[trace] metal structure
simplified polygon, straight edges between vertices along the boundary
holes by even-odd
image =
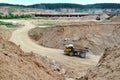
[[[102,15],[100,14],[62,14],[58,13],[60,14],[35,14],[35,17],[80,17],[84,16],[97,15]]]

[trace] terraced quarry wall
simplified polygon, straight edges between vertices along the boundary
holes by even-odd
[[[89,47],[92,53],[96,54],[100,54],[103,53],[105,48],[110,46],[119,45],[120,43],[120,25],[119,23],[109,22],[104,22],[106,23],[101,22],[97,23],[98,22],[78,22],[80,23],[76,22],[78,23],[71,23],[67,25],[57,26],[53,27],[41,28],[38,27],[33,29],[29,31],[29,34],[30,38],[34,40],[37,44],[42,45],[48,47],[55,48],[59,48],[63,49],[65,44],[71,43],[77,46],[78,47],[82,46],[85,47]]]

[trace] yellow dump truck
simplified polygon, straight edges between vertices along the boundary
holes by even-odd
[[[65,45],[64,51],[66,55],[73,56],[78,56],[82,58],[86,58],[86,53],[89,52],[89,48],[85,47],[80,49],[76,48],[71,44],[70,44],[66,46]]]

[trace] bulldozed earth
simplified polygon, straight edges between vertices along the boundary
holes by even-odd
[[[35,55],[35,54],[31,52],[32,53],[26,53],[22,51],[19,47],[20,46],[18,46],[13,43],[9,41],[5,41],[4,39],[0,38],[0,79],[3,80],[65,80],[65,78],[52,69],[49,65],[44,62],[40,57]]]
[[[47,47],[52,48],[62,49],[64,48],[66,44],[72,43],[75,46],[79,48],[84,47],[88,47],[90,48],[90,52],[87,54],[89,59],[90,57],[96,61],[98,61],[97,59],[93,58],[93,54],[94,55],[102,56],[99,61],[97,65],[96,63],[96,66],[92,68],[88,67],[90,68],[88,70],[84,69],[84,73],[85,72],[81,78],[75,80],[119,80],[119,71],[118,71],[120,66],[119,65],[119,53],[120,35],[120,26],[119,19],[120,18],[116,17],[111,20],[113,21],[103,22],[96,22],[92,21],[82,22],[72,22],[66,25],[61,25],[50,27],[43,28],[37,27],[33,29],[30,30],[29,33],[30,38],[37,44]],[[78,70],[80,69],[78,68],[77,68]],[[80,65],[82,64],[77,64]],[[78,71],[81,72],[83,71]],[[91,56],[92,54],[92,58]],[[114,62],[115,60],[115,64]],[[75,66],[74,68],[76,68]],[[79,75],[81,75],[80,73]],[[114,46],[116,47],[113,47]],[[110,47],[112,48],[109,48]],[[112,66],[113,65],[115,66]],[[84,75],[85,74],[87,75]],[[104,76],[105,75],[107,76]]]
[[[15,22],[21,24],[21,27],[17,28],[9,29],[4,28],[4,26],[1,26],[0,33],[0,79],[5,80],[66,80],[79,80],[119,80],[119,70],[120,64],[119,66],[119,61],[120,55],[119,57],[120,33],[120,27],[119,18],[115,18],[111,20],[113,21],[80,21],[68,20],[67,19],[66,24],[61,24],[53,26],[38,26],[38,25],[34,23],[40,20],[39,19],[17,20],[6,20],[6,22]],[[74,44],[77,48],[86,47],[87,47],[91,50],[87,53],[87,58],[83,59],[78,57],[72,57],[64,55],[63,49],[65,45],[70,43]],[[52,20],[53,22],[57,20]]]
[[[76,80],[119,80],[120,78],[120,47],[116,46],[112,47],[110,47],[105,49],[105,51],[103,55],[100,59],[97,65],[94,67],[88,70],[85,76],[84,76],[79,79]]]
[[[60,49],[51,49],[51,48],[42,47],[42,46],[38,45],[32,41],[31,39],[29,38],[28,33],[29,30],[32,29],[36,27],[36,25],[33,24],[34,20],[4,20],[5,22],[18,23],[24,25],[18,28],[16,28],[15,29],[13,28],[13,31],[10,32],[9,35],[7,35],[8,34],[9,30],[12,30],[12,29],[9,29],[7,28],[6,30],[3,26],[3,29],[1,29],[1,32],[2,34],[0,36],[2,36],[3,37],[3,39],[6,39],[7,42],[9,40],[10,42],[14,42],[17,46],[16,47],[19,47],[19,49],[21,48],[24,51],[24,55],[26,55],[26,54],[28,55],[29,54],[32,53],[35,54],[35,56],[38,56],[39,58],[42,59],[42,61],[43,63],[47,64],[47,65],[45,65],[46,66],[48,65],[48,67],[50,67],[53,72],[57,72],[58,75],[62,76],[62,77],[65,77],[67,80],[69,80],[70,78],[75,78],[78,77],[80,75],[80,76],[83,75],[88,68],[96,64],[97,62],[96,61],[93,61],[87,58],[87,59],[80,59],[80,58],[72,57],[70,58],[70,57],[63,54],[64,53],[63,50],[60,50]],[[8,48],[9,46],[13,46],[13,45],[8,45],[3,42],[2,41],[0,46],[1,46],[1,51],[3,51],[3,50],[6,51],[6,48],[5,48],[6,46],[7,45]],[[11,54],[11,53],[17,53],[17,51],[20,52],[17,49],[16,52],[14,52],[15,51],[9,48],[8,50],[10,50],[12,52],[8,53],[9,51],[7,51],[8,54]],[[15,65],[12,64],[12,63],[9,62],[8,63],[10,63],[11,65],[13,65],[13,69],[14,69]],[[3,77],[3,80],[6,80],[6,78],[5,77]],[[5,67],[8,68],[8,70],[11,69],[9,67]],[[45,26],[40,26],[40,27],[45,27]],[[6,39],[6,36],[9,36],[9,37],[7,37],[7,39]],[[3,60],[7,58],[2,58]],[[15,76],[13,74],[11,76]],[[5,49],[2,49],[2,48],[5,48]],[[18,59],[20,56],[18,56]],[[30,65],[33,65],[30,63]],[[44,79],[44,80],[47,80],[47,79]],[[6,33],[6,35],[4,33]],[[41,57],[39,57],[40,55]],[[11,59],[13,59],[13,57]],[[74,64],[76,64],[75,66]],[[80,66],[79,64],[81,64]],[[27,66],[29,66],[28,64]],[[18,70],[20,69],[18,68]],[[15,74],[17,74],[16,72]],[[8,75],[10,75],[9,73]],[[18,77],[17,75],[16,77]],[[35,77],[37,79],[37,77]],[[18,62],[19,65],[19,62]],[[7,73],[7,70],[6,73]],[[7,74],[4,74],[7,75]],[[13,78],[10,78],[13,79]],[[20,35],[18,36],[18,35]],[[27,54],[27,53],[29,53]],[[61,59],[61,58],[63,58]],[[1,67],[2,68],[2,66]],[[13,72],[14,73],[14,71]],[[19,72],[17,71],[17,72]],[[23,75],[21,74],[21,75]],[[23,77],[25,77],[23,76]],[[8,31],[7,30],[8,30]],[[15,46],[14,46],[15,47]],[[13,52],[12,51],[13,51]],[[32,57],[31,57],[32,58]],[[31,62],[31,61],[30,61]],[[13,62],[14,63],[14,62]],[[8,64],[9,65],[9,64]],[[17,66],[17,65],[16,65]],[[37,68],[37,67],[36,67]],[[4,69],[3,69],[4,70]],[[24,72],[23,72],[24,73]],[[47,75],[46,75],[47,76]],[[22,78],[22,77],[21,77]],[[39,78],[38,78],[39,79]],[[59,79],[58,80],[59,80]]]
[[[52,27],[48,27],[44,28],[38,27],[35,28],[30,30],[29,33],[30,38],[36,43],[43,46],[51,48],[63,49],[64,48],[66,44],[73,44],[74,46],[79,48],[84,47],[88,47],[90,50],[92,54],[99,55],[103,54],[105,48],[116,45],[119,45],[120,43],[120,23],[118,22],[99,22],[90,21],[86,22],[71,22],[66,25],[60,25]]]

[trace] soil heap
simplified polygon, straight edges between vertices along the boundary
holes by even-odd
[[[83,77],[82,77],[79,79],[77,80],[120,80],[120,47],[119,47],[113,46],[115,47],[105,49],[105,52],[101,58],[99,62],[96,66],[91,69],[88,70],[87,74]]]
[[[120,16],[114,16],[111,21],[114,22],[120,22]]]
[[[0,25],[0,35],[3,39],[7,40],[11,37],[12,33],[15,29],[10,29],[3,25]]]
[[[11,42],[3,40],[4,39],[0,38],[0,79],[3,80],[66,80],[61,76],[59,75],[55,72],[46,64],[38,57],[36,56],[32,53],[28,53],[28,54],[23,52],[20,48],[20,46],[18,46]]]
[[[37,44],[42,45],[48,47],[55,48],[59,48],[63,49],[65,45],[71,43],[78,47],[81,46],[85,47],[89,47],[92,53],[96,54],[100,55],[98,54],[103,54],[105,48],[116,45],[119,45],[120,43],[120,24],[118,23],[105,22],[101,22],[97,23],[98,22],[94,22],[90,21],[92,22],[76,22],[72,23],[72,22],[67,25],[62,25],[53,27],[41,28],[38,27],[33,29],[29,31],[29,35]]]

